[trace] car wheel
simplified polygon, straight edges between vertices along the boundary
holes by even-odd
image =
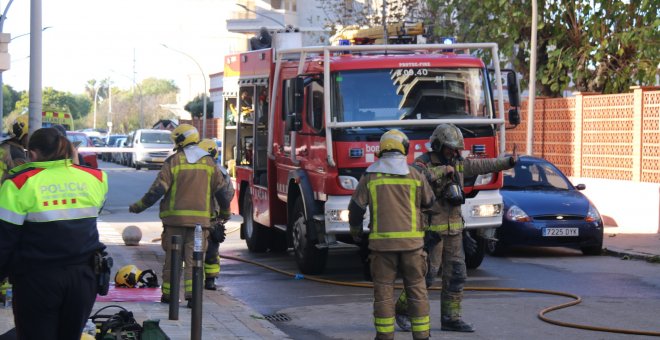
[[[476,235],[476,233],[470,232],[471,236],[476,240],[477,244],[477,248],[475,252],[469,256],[466,255],[465,258],[466,267],[469,269],[475,269],[479,267],[483,261],[486,251],[486,240],[480,236]]]
[[[136,170],[140,170],[141,169],[141,165],[137,162],[135,162],[135,168]]]
[[[594,246],[582,247],[580,248],[584,256],[585,255],[590,256],[594,256],[601,255],[602,253],[602,243],[598,244],[600,245]]]
[[[320,249],[316,247],[316,242],[310,240],[307,235],[310,229],[303,202],[301,197],[298,197],[294,205],[293,217],[291,221],[291,227],[295,258],[299,268],[303,274],[319,274],[323,272],[325,268],[327,260],[328,252],[328,248]]]
[[[250,192],[248,188],[243,198],[243,206],[242,213],[244,222],[241,227],[245,237],[247,247],[250,252],[260,253],[267,251],[267,239],[268,231],[265,226],[258,223],[253,220],[253,206]]]

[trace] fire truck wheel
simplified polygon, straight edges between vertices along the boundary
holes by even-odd
[[[246,193],[243,198],[243,206],[242,213],[244,221],[241,227],[244,234],[247,246],[250,252],[256,252],[258,253],[267,251],[267,234],[268,230],[262,225],[253,220],[253,205],[250,191],[246,189]]]
[[[469,232],[472,236],[477,242],[477,248],[475,252],[469,256],[466,255],[465,259],[466,267],[469,269],[474,269],[478,268],[481,264],[485,256],[486,250],[486,240],[482,237],[473,232]]]
[[[319,274],[323,272],[327,261],[328,252],[327,248],[321,249],[316,247],[317,242],[309,240],[307,236],[308,230],[308,222],[304,208],[302,198],[298,197],[294,206],[293,218],[291,221],[291,227],[295,258],[300,271],[304,274]]]

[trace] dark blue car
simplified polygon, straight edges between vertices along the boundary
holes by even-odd
[[[549,246],[568,247],[580,249],[585,255],[597,255],[601,253],[603,241],[603,221],[597,209],[579,190],[586,189],[584,184],[573,186],[563,173],[551,163],[543,159],[522,155],[514,168],[504,171],[504,183],[501,193],[504,203],[503,224],[496,232],[497,241],[489,243],[488,248],[492,255],[502,255],[508,247],[521,245],[530,246]]]

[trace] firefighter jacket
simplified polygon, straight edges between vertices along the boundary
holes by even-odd
[[[370,214],[369,229],[369,249],[376,251],[409,251],[423,248],[424,226],[423,219],[424,215],[422,209],[430,208],[434,200],[433,192],[425,177],[416,169],[409,166],[409,173],[405,175],[399,175],[376,172],[372,173],[368,172],[363,175],[352,197],[349,207],[349,222],[352,229],[359,228],[361,231],[364,213],[368,206]]]
[[[0,189],[0,278],[10,274],[16,275],[44,268],[91,263],[92,255],[105,247],[99,240],[97,225],[97,216],[105,200],[108,189],[107,176],[103,171],[72,164],[70,160],[51,161],[27,163],[19,168],[15,168]]]
[[[223,194],[228,184],[220,170],[216,166],[212,157],[207,154],[201,157],[188,157],[183,150],[179,150],[174,154],[166,159],[157,177],[146,194],[141,199],[133,205],[135,208],[134,212],[140,212],[153,205],[162,197],[160,204],[160,217],[164,226],[172,226],[193,227],[198,224],[209,228],[214,205],[211,199],[215,198],[221,209],[228,209],[230,203]],[[185,148],[195,148],[199,151],[203,151],[196,146],[192,145]]]
[[[13,140],[8,140],[0,144],[0,186],[2,181],[7,176],[9,171],[16,166],[23,164],[27,161],[27,157],[24,149],[21,144]]]
[[[423,172],[433,189],[434,193],[437,199],[432,208],[429,212],[428,229],[443,234],[455,235],[461,232],[464,226],[460,205],[453,205],[444,198],[444,191],[452,181],[458,181],[462,189],[465,176],[470,177],[482,174],[501,171],[512,168],[515,165],[513,157],[484,159],[472,158],[453,160],[446,160],[436,152],[428,152],[414,159],[413,166]],[[458,178],[452,178],[452,176],[438,175],[428,169],[435,167],[445,167],[448,165],[452,165]]]

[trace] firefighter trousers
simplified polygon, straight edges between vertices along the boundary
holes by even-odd
[[[204,268],[205,278],[215,278],[219,276],[220,268],[219,247],[220,243],[214,240],[213,237],[208,237],[208,243],[207,248],[205,253]]]
[[[442,270],[441,276],[442,280],[441,305],[441,316],[453,320],[457,320],[461,318],[461,304],[463,296],[463,290],[467,276],[466,271],[465,257],[463,249],[462,232],[454,235],[443,234],[441,242],[436,245],[431,252],[429,269],[432,274]]]
[[[376,339],[394,339],[395,323],[394,288],[394,283],[398,272],[402,274],[404,286],[408,297],[408,313],[410,317],[414,339],[421,339],[428,338],[430,333],[429,303],[425,281],[425,276],[427,268],[426,253],[421,249],[411,251],[391,252],[383,252],[373,251],[370,255],[370,265],[374,287],[374,322],[377,334]]]
[[[40,268],[12,278],[13,286],[13,311],[18,339],[80,339],[82,330],[92,310],[97,292],[96,276],[90,263],[85,264],[48,268]]]
[[[193,261],[194,239],[194,227],[164,226],[161,242],[162,249],[166,252],[162,278],[163,282],[162,287],[162,295],[169,297],[171,284],[171,237],[177,235],[181,236],[183,243],[183,251],[182,258],[184,266],[183,273],[185,299],[192,299],[192,275]],[[207,229],[203,229],[202,246],[202,253],[206,250],[208,236],[209,232]]]

